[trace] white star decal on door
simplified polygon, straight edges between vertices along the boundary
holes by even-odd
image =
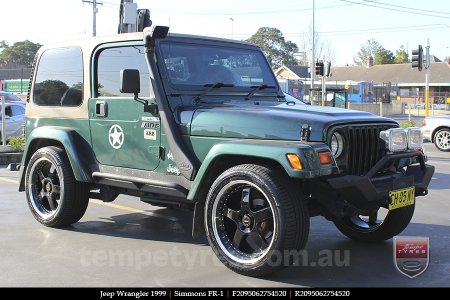
[[[111,146],[115,149],[119,149],[123,145],[124,139],[124,134],[122,128],[118,125],[116,124],[112,126],[111,127],[109,131],[109,142]]]

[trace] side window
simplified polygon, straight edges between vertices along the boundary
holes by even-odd
[[[118,47],[105,49],[100,52],[97,59],[97,88],[96,95],[100,97],[130,97],[133,95],[120,93],[120,71],[124,69],[137,69],[140,73],[140,87],[141,91],[139,95],[141,97],[152,97],[150,85],[151,85],[143,48],[142,46],[128,46],[124,47]]]
[[[15,105],[11,106],[12,108],[12,115],[15,116],[22,115],[25,113],[25,109],[22,106]]]
[[[6,106],[5,109],[5,115],[11,117],[12,117],[12,113],[11,106]]]
[[[66,48],[59,48],[46,50],[42,55],[39,62],[33,92],[34,98],[34,102],[39,105],[46,106],[80,106],[83,96],[83,62],[81,49],[77,47],[68,47]]]

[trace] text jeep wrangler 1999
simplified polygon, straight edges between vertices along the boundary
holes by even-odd
[[[415,207],[415,197],[425,195],[435,168],[425,163],[421,131],[415,128],[400,129],[395,121],[363,112],[287,103],[274,75],[261,50],[255,45],[243,42],[186,35],[168,34],[168,27],[145,28],[144,33],[132,33],[42,47],[36,57],[26,113],[26,145],[19,191],[25,191],[29,206],[36,219],[45,226],[60,227],[77,222],[84,214],[90,197],[112,202],[119,194],[138,196],[142,201],[159,206],[184,206],[194,209],[193,236],[205,234],[214,252],[227,267],[244,275],[259,276],[271,273],[289,264],[282,253],[303,249],[308,239],[310,217],[321,215],[334,222],[338,229],[351,239],[366,242],[382,241],[397,235],[410,223]],[[273,264],[273,257],[284,259]]]

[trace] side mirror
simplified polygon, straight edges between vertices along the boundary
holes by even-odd
[[[123,93],[133,93],[136,99],[137,97],[140,92],[140,77],[139,70],[135,69],[125,69],[120,71],[120,92]]]

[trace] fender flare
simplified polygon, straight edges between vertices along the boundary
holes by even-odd
[[[96,162],[89,143],[73,129],[65,127],[57,127],[49,126],[47,127],[40,127],[33,130],[27,137],[26,143],[21,165],[21,178],[19,187],[19,191],[24,191],[26,168],[31,157],[37,149],[48,146],[62,146],[67,154],[72,170],[77,181],[84,182],[92,182],[92,178],[89,165]]]

